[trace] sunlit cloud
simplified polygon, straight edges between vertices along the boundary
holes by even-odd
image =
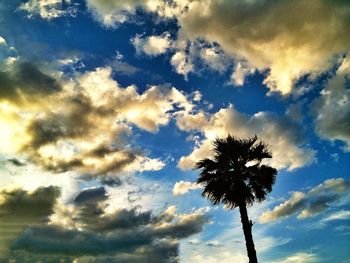
[[[308,263],[319,262],[319,256],[318,258],[317,254],[311,253],[300,252],[293,255],[289,256],[284,259],[279,260],[275,261],[271,261],[274,263]]]
[[[228,134],[239,137],[250,137],[256,134],[270,146],[273,156],[270,164],[279,169],[285,169],[292,170],[309,164],[314,161],[315,152],[311,149],[304,146],[302,131],[298,128],[298,124],[287,118],[283,117],[278,117],[267,112],[259,112],[251,116],[238,112],[233,106],[227,107],[208,117],[201,113],[194,115],[184,116],[179,116],[177,122],[179,128],[185,130],[195,129],[203,133],[205,139],[199,142],[188,156],[184,156],[180,158],[178,165],[181,169],[192,169],[197,161],[211,155],[212,141],[217,137],[224,137]]]
[[[346,197],[350,190],[350,182],[342,178],[337,178],[333,179],[327,179],[321,184],[311,189],[306,192],[293,192],[291,197],[287,200],[272,209],[265,212],[259,217],[259,223],[269,223],[276,220],[285,218],[297,214],[297,219],[303,219],[318,215],[319,214],[326,210],[336,202]]]
[[[236,61],[248,61],[250,69],[269,70],[264,82],[272,92],[278,92],[284,95],[291,93],[295,84],[300,77],[307,75],[312,79],[332,66],[333,56],[341,54],[350,48],[346,38],[348,9],[344,8],[341,3],[336,2],[331,4],[319,0],[311,3],[307,0],[298,2],[286,1],[281,4],[277,4],[266,1],[253,2],[241,1],[188,1],[178,0],[170,3],[161,1],[133,1],[126,3],[120,1],[88,0],[88,5],[99,21],[108,26],[112,26],[127,21],[127,14],[133,14],[137,8],[142,8],[147,11],[156,13],[162,18],[176,18],[180,26],[179,39],[186,39],[192,41],[202,38],[211,43],[219,43],[226,53],[230,54]],[[244,78],[251,70],[243,70],[241,64],[238,63],[233,75],[233,79],[238,86],[244,84]],[[185,67],[183,62],[182,70],[176,70],[185,76],[191,70],[190,66]],[[185,54],[178,53],[175,61],[184,61]],[[284,15],[286,10],[294,10]],[[260,14],[261,7],[266,11]],[[172,64],[180,65],[174,61],[174,57]]]
[[[136,35],[131,41],[131,42],[134,46],[137,54],[143,54],[151,56],[156,56],[162,54],[163,54],[172,46],[172,42],[170,38],[170,34],[168,32],[164,32],[164,33],[158,36],[151,36],[143,37],[139,35]]]
[[[93,175],[104,174],[112,171],[126,173],[131,173],[136,171],[159,170],[163,168],[164,164],[161,160],[147,157],[141,149],[132,148],[127,142],[132,134],[131,124],[150,132],[156,132],[160,126],[166,125],[171,118],[176,106],[179,110],[191,111],[193,106],[183,93],[173,87],[161,86],[152,86],[142,94],[138,93],[135,86],[123,88],[111,77],[112,69],[109,67],[97,69],[78,76],[75,82],[67,81],[61,83],[28,64],[19,64],[19,70],[14,70],[15,74],[9,81],[12,85],[17,85],[7,91],[2,88],[1,119],[4,128],[1,133],[6,138],[3,142],[4,146],[28,155],[31,160],[49,170],[57,172],[63,172],[71,170]],[[29,75],[23,75],[24,66],[33,72]],[[26,80],[30,85],[25,85],[20,81],[27,76],[32,80]],[[40,93],[45,93],[49,97],[41,100]],[[18,105],[18,98],[24,100],[25,104]],[[51,100],[51,105],[43,105],[46,100]]]
[[[23,3],[18,8],[26,12],[29,19],[35,16],[39,16],[44,19],[51,20],[63,16],[76,16],[77,10],[75,6],[73,5],[71,0],[30,0]],[[68,8],[63,8],[64,5],[69,6]]]
[[[175,196],[179,196],[185,194],[191,190],[201,189],[202,188],[201,185],[197,184],[198,183],[193,183],[181,180],[181,181],[175,183],[174,187],[173,188],[173,195]]]

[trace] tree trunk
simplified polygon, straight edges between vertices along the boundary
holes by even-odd
[[[239,206],[240,213],[241,217],[241,221],[245,238],[247,251],[248,257],[249,259],[249,263],[255,263],[259,262],[257,260],[256,252],[253,240],[252,233],[252,225],[253,225],[252,221],[248,219],[247,209],[246,208],[245,204]]]

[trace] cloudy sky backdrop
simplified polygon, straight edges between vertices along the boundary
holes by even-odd
[[[238,137],[258,136],[269,145],[273,155],[270,164],[278,169],[278,178],[273,191],[265,202],[249,207],[248,212],[254,223],[253,232],[260,262],[348,262],[350,242],[350,37],[350,5],[349,1],[305,0],[270,1],[266,0],[129,0],[6,0],[0,2],[0,262],[190,262],[199,263],[248,262],[238,211],[227,211],[222,206],[213,207],[200,196],[201,186],[196,184],[197,172],[192,170],[195,162],[211,155],[211,140],[231,134]]]

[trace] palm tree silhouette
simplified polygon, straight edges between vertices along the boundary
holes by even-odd
[[[255,136],[251,138],[241,139],[229,135],[224,139],[217,138],[213,143],[214,149],[214,154],[213,159],[206,158],[196,163],[196,169],[201,169],[197,183],[202,184],[203,188],[202,196],[208,198],[213,205],[224,204],[226,208],[231,209],[238,207],[240,212],[242,225],[245,238],[248,257],[250,263],[258,263],[252,235],[252,221],[248,219],[247,207],[252,205],[254,201],[262,202],[266,197],[267,193],[271,192],[277,173],[276,169],[262,163],[263,159],[272,157],[267,145]]]

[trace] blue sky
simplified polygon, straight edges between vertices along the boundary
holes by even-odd
[[[239,0],[235,1],[145,0],[122,1],[116,0],[16,0],[0,2],[0,246],[0,262],[173,262],[248,262],[238,211],[215,207],[201,197],[201,186],[195,183],[199,171],[192,170],[195,162],[211,155],[211,140],[231,134],[238,137],[257,136],[268,144],[274,157],[268,163],[278,169],[278,178],[266,201],[248,208],[249,217],[254,221],[253,234],[260,262],[348,262],[350,239],[349,173],[350,129],[350,41],[350,6],[346,1],[306,0],[291,1]]]

